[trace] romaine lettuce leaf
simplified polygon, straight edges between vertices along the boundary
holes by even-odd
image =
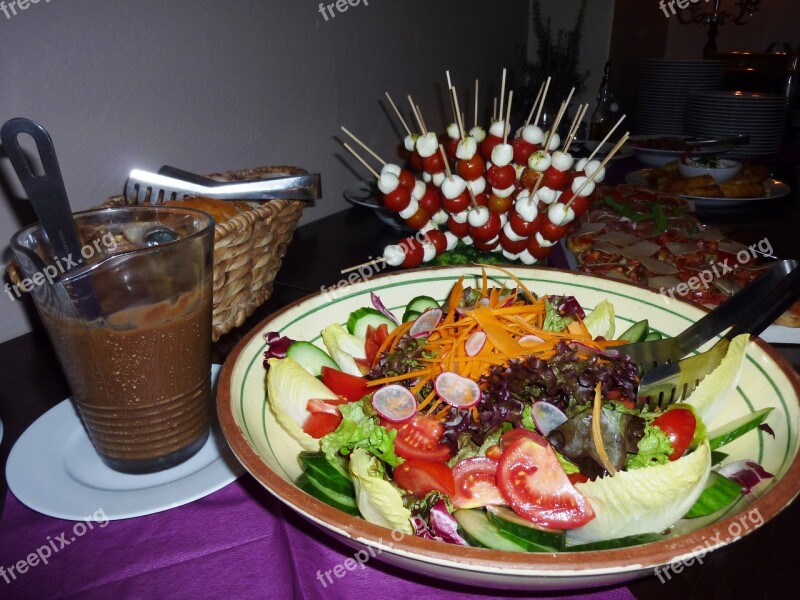
[[[376,456],[394,468],[404,461],[395,454],[393,443],[398,431],[389,431],[376,422],[373,412],[365,399],[359,401],[340,405],[339,407],[343,420],[335,431],[324,436],[321,440],[321,449],[331,461],[340,453],[346,455],[358,448],[363,449]]]
[[[363,375],[354,359],[358,358],[362,359],[365,358],[364,340],[356,337],[347,332],[345,328],[338,324],[332,324],[321,331],[322,340],[332,358],[343,372],[360,377]]]
[[[393,530],[398,530],[408,534],[413,534],[413,528],[410,523],[411,513],[404,505],[401,493],[396,486],[384,478],[385,472],[381,462],[362,448],[357,448],[352,453],[350,459],[350,472],[356,492],[356,500],[359,511],[366,520]]]

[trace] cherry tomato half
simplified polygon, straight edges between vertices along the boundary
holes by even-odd
[[[532,439],[526,436],[516,440],[508,447],[498,461],[497,484],[505,498],[516,513],[541,526],[562,529],[570,529],[582,526],[594,518],[595,514],[591,506],[582,494],[572,485],[560,464],[554,450],[544,438]]]
[[[336,394],[345,398],[350,401],[357,401],[372,391],[367,386],[367,381],[365,378],[352,375],[324,365],[321,369],[321,375],[322,383],[329,389]]]
[[[683,408],[675,408],[666,411],[652,421],[652,425],[656,426],[664,432],[669,439],[673,449],[672,453],[669,457],[670,462],[676,460],[682,456],[688,448],[691,443],[694,436],[696,425],[696,418],[694,414],[691,410]]]
[[[431,491],[437,490],[446,494],[451,497],[455,494],[455,486],[453,473],[446,463],[426,460],[408,460],[394,469],[393,477],[396,484],[416,497],[422,498]]]
[[[381,418],[381,424],[388,430],[397,430],[398,434],[394,441],[395,452],[399,456],[408,460],[418,460],[445,461],[449,459],[452,453],[449,445],[439,443],[444,433],[444,426],[438,421],[418,413],[409,421],[402,423],[393,423]]]

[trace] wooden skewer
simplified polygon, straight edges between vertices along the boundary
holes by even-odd
[[[547,152],[549,148],[549,144],[552,137],[556,133],[562,119],[567,109],[575,90],[573,86],[566,100],[562,102],[559,112],[554,121],[553,125],[549,131],[543,149]]]
[[[551,80],[551,76],[548,76],[543,93],[540,104],[537,111],[536,117],[534,122],[534,126],[538,126],[539,121],[543,107],[545,103]]]
[[[409,136],[413,135],[406,122],[388,92],[384,92],[390,104],[395,112],[403,127]]]
[[[460,135],[463,140],[466,135],[463,116],[460,109],[457,92],[454,86],[451,90],[452,94],[452,98],[455,108]]]
[[[478,113],[479,99],[478,101],[479,93],[479,81],[477,78],[475,81],[475,86],[474,109],[474,123],[473,127],[478,127]]]
[[[543,92],[544,88],[544,81],[540,85],[536,98],[531,108],[530,112],[526,121],[525,122],[525,126],[529,125]]]
[[[507,109],[504,127],[504,132],[503,143],[506,144],[507,142],[508,135],[510,132],[510,116],[511,108],[513,97],[513,89],[509,92]]]
[[[346,128],[342,126],[341,129],[378,161],[382,166],[386,164],[384,160],[372,150],[362,141]]]
[[[443,145],[439,144],[438,148],[444,163],[445,170],[447,177],[452,177],[452,172],[450,168],[449,164]]]
[[[504,99],[505,93],[506,77],[507,69],[503,67],[502,75],[502,79],[500,97],[499,118],[502,119],[504,115]]]
[[[543,182],[544,178],[544,174],[542,172],[529,196],[530,200],[531,201],[540,187]]]
[[[379,179],[380,175],[360,156],[345,142],[343,145],[355,158],[361,162],[364,167],[377,179]]]
[[[590,104],[586,103],[578,108],[566,140],[564,146],[563,152],[568,152],[569,148],[574,140],[580,127],[580,125]]]
[[[422,122],[421,117],[417,111],[417,108],[410,94],[407,97],[410,104],[412,112],[417,122],[417,124],[422,134],[426,134],[427,132]]]
[[[629,137],[629,132],[626,132],[593,173],[578,189],[572,196],[565,206],[566,211],[583,189],[591,182],[593,182],[597,175],[606,165],[627,141]]]
[[[372,266],[385,262],[385,258],[379,256],[379,258],[368,261],[364,263],[349,267],[340,271],[340,274],[345,274],[365,267]]]
[[[428,131],[420,108],[419,105],[415,105],[416,111],[419,116],[420,121],[422,125],[423,131],[427,134]]]
[[[452,89],[453,86],[452,86],[450,74],[449,70],[446,70],[446,77],[447,81],[448,89]]]
[[[614,132],[619,125],[625,120],[626,116],[624,113],[617,122],[603,139],[597,146],[591,154],[587,160],[587,162],[592,160],[597,153],[607,141]]]

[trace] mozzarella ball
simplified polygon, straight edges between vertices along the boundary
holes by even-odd
[[[501,225],[501,228],[505,226],[508,222],[509,218],[509,214],[510,213],[506,212],[500,214],[499,217]]]
[[[426,171],[422,171],[422,178],[423,182],[428,183],[432,182],[432,175]]]
[[[383,257],[386,263],[391,266],[399,266],[405,261],[405,253],[403,249],[400,245],[393,244],[385,246]]]
[[[440,209],[439,211],[432,216],[432,220],[435,224],[440,225],[446,223],[449,217],[449,213],[444,209]]]
[[[536,258],[531,255],[527,249],[526,249],[519,253],[517,257],[523,264],[528,265],[532,265],[538,262]]]
[[[496,145],[492,150],[491,157],[491,162],[498,167],[503,167],[511,163],[513,159],[513,147],[509,144],[505,144],[501,143]]]
[[[465,210],[457,213],[453,213],[449,216],[456,222],[459,223],[463,223],[467,222],[469,210]]]
[[[585,167],[584,171],[587,176],[591,177],[595,171],[597,171],[599,167],[600,169],[596,177],[594,177],[594,181],[598,183],[603,182],[605,175],[605,167],[600,168],[601,161],[595,160],[591,160]]]
[[[504,137],[505,131],[505,121],[503,120],[493,121],[489,130],[489,134],[500,138]]]
[[[512,241],[520,241],[524,239],[527,239],[526,236],[521,236],[515,233],[511,227],[509,223],[508,223],[503,226],[503,231],[508,239]]]
[[[559,151],[555,151],[552,155],[552,165],[557,169],[562,172],[567,171],[573,166],[574,160],[570,154]]]
[[[557,191],[545,186],[539,188],[536,195],[539,202],[546,204],[551,204],[557,200],[561,193]]]
[[[594,191],[595,187],[594,182],[589,180],[587,176],[577,176],[573,181],[571,189],[573,193],[582,196],[588,196]]]
[[[458,143],[456,151],[456,158],[463,160],[469,160],[473,158],[477,151],[477,143],[474,137],[467,136]]]
[[[511,253],[504,249],[502,251],[503,256],[510,261],[516,260],[518,258],[518,254]]]
[[[551,138],[548,146],[548,150],[553,151],[560,147],[561,143],[561,139],[558,133],[554,132]]]
[[[468,235],[461,238],[461,240],[462,242],[467,245],[472,245],[473,243],[473,238],[472,240],[471,236]]]
[[[396,190],[399,185],[399,180],[398,176],[389,172],[381,174],[378,180],[377,185],[379,190],[384,194],[388,194]]]
[[[588,158],[581,158],[576,162],[575,167],[575,171],[578,172],[585,171],[585,168],[588,162]]]
[[[530,196],[523,199],[518,198],[515,203],[515,211],[524,222],[533,222],[537,217],[539,212],[537,204],[535,201],[531,201]]]
[[[449,138],[454,139],[460,139],[461,136],[459,127],[457,123],[453,122],[448,125],[446,130]]]
[[[415,185],[411,193],[411,197],[419,201],[424,195],[426,193],[427,187],[425,183],[419,180],[415,180]]]
[[[512,184],[512,185],[507,188],[503,189],[493,188],[492,189],[493,194],[500,198],[506,198],[510,196],[515,192],[516,186]]]
[[[551,155],[543,151],[538,151],[531,154],[528,160],[528,166],[535,171],[540,172],[540,173],[545,171],[551,166]]]
[[[574,210],[570,207],[566,207],[565,204],[559,202],[551,205],[548,210],[548,218],[553,224],[558,226],[565,225],[574,220],[575,216]]]
[[[486,179],[482,176],[477,179],[467,182],[467,185],[474,195],[476,196],[484,192],[486,188]]]
[[[440,187],[446,178],[446,176],[445,172],[440,172],[432,174],[432,180],[433,184],[437,187]]]
[[[420,234],[423,234],[429,231],[433,230],[437,230],[438,228],[434,221],[431,219],[422,227],[418,230]]]
[[[485,206],[478,206],[468,211],[468,218],[469,224],[473,227],[480,227],[486,224],[489,220],[489,209]]]
[[[534,125],[529,125],[524,126],[522,130],[521,136],[527,143],[538,145],[543,143],[544,139],[544,134],[543,130],[539,127]]]
[[[436,248],[432,243],[428,242],[422,242],[423,254],[423,262],[429,262],[436,257]]]
[[[418,138],[416,142],[416,149],[419,155],[424,158],[429,157],[439,151],[439,144],[437,136],[434,132],[428,132],[428,133]]]
[[[458,175],[452,175],[448,177],[445,177],[441,184],[441,190],[444,197],[451,200],[462,194],[466,189],[466,181]]]
[[[397,214],[403,219],[408,219],[414,215],[419,209],[419,202],[412,198],[410,201],[408,206],[402,211]]]
[[[519,165],[515,163],[513,164],[515,171],[515,176],[518,181],[521,177],[526,167],[523,165]]]
[[[535,238],[538,244],[543,248],[554,246],[556,242],[552,242],[542,237],[540,232],[536,232],[535,234]]]
[[[471,137],[478,143],[482,142],[486,137],[486,132],[481,126],[476,126],[469,130],[469,136]]]
[[[419,136],[416,134],[413,134],[405,136],[404,141],[404,146],[407,151],[412,152],[416,149],[416,142]]]
[[[391,173],[399,178],[401,171],[401,166],[391,163],[387,163],[383,165],[381,172],[381,176],[385,173]]]

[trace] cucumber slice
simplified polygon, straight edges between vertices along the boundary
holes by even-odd
[[[287,348],[287,357],[291,358],[303,367],[307,371],[315,377],[321,377],[321,367],[326,366],[336,369],[340,368],[324,350],[307,341],[295,341]]]
[[[454,511],[454,516],[459,526],[459,531],[468,543],[473,546],[513,552],[526,552],[526,548],[512,541],[503,535],[489,520],[486,512],[481,509],[462,509]]]
[[[718,428],[708,434],[709,441],[711,449],[713,450],[727,444],[751,430],[755,428],[763,422],[774,407],[769,407],[744,416]]]
[[[353,335],[362,338],[366,338],[367,328],[371,325],[374,329],[383,324],[387,325],[390,332],[397,326],[391,319],[376,309],[369,307],[364,307],[356,310],[350,314],[346,324],[347,331]]]
[[[568,546],[564,550],[570,552],[590,551],[599,550],[607,550],[626,547],[639,545],[663,540],[664,536],[654,533],[646,533],[618,538],[610,540],[606,540]]]
[[[647,319],[644,319],[633,324],[621,334],[620,334],[618,339],[627,341],[631,343],[635,343],[644,340],[648,334],[649,330],[649,324]]]
[[[417,311],[412,311],[406,310],[403,315],[402,322],[405,323],[410,321],[414,321],[422,314]]]
[[[659,332],[655,330],[650,330],[647,334],[644,339],[646,341],[660,340],[663,339],[663,335]]]
[[[507,537],[517,544],[524,547],[529,551],[537,551],[550,552],[557,551],[563,548],[565,543],[565,536],[563,531],[541,527],[523,518],[505,506],[487,506],[486,510],[489,521],[498,529],[501,534]]]
[[[299,454],[299,459],[307,476],[312,478],[332,491],[346,495],[355,498],[355,490],[352,481],[339,464],[334,464],[321,452],[314,452],[304,451]]]
[[[347,513],[356,516],[360,516],[357,506],[355,498],[332,491],[313,477],[309,477],[307,473],[303,473],[295,482],[298,488],[321,501]]]
[[[440,308],[440,303],[430,296],[422,295],[414,298],[406,305],[406,312],[412,311],[415,312],[422,313],[431,308]]]
[[[712,470],[708,479],[706,486],[695,503],[683,518],[690,519],[706,516],[714,513],[728,506],[742,496],[742,486],[736,482]]]

